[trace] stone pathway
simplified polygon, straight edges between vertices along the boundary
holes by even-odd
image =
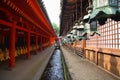
[[[67,64],[69,70],[72,78],[74,79],[72,80],[120,80],[120,79],[118,79],[104,71],[105,70],[100,69],[99,67],[94,64],[91,63],[85,59],[80,58],[80,57],[75,54],[70,50],[68,48],[62,47],[63,54],[65,58],[65,60]]]

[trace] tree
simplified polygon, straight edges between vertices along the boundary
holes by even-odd
[[[55,23],[52,23],[53,28],[55,31],[58,36],[59,34],[59,30],[60,30],[59,26]]]

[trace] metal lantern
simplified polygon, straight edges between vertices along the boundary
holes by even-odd
[[[93,0],[93,4],[94,8],[104,7],[105,6],[118,7],[118,0]]]
[[[78,27],[77,25],[77,36],[82,36],[82,34],[84,31],[84,25],[82,21]]]
[[[73,43],[76,39],[77,41],[77,30],[76,30],[78,26],[78,21],[77,23],[76,21],[75,26],[73,26],[73,29],[70,33],[70,38]]]
[[[70,35],[67,35],[63,40],[64,43],[69,43],[70,42],[70,38],[67,37]]]
[[[71,34],[69,34],[68,33],[67,38],[70,38],[71,36]]]
[[[77,35],[73,35],[73,41],[76,41],[78,39]]]
[[[101,26],[102,25],[106,23],[105,22],[107,21],[107,18],[110,18],[116,21],[120,21],[120,10],[118,8],[118,0],[93,0],[93,10],[90,16],[90,22],[97,20]]]
[[[67,43],[71,43],[71,34],[68,34],[67,37]]]
[[[71,40],[72,42],[76,41],[76,37],[75,36],[77,35],[71,35]]]
[[[65,44],[67,42],[66,38],[63,38],[61,41],[62,44]]]
[[[84,29],[84,33],[81,35],[86,36],[88,36],[86,35],[90,33],[90,24],[88,23],[89,22],[85,23],[84,27],[85,25]]]
[[[88,14],[83,17],[83,22],[86,23],[89,21],[92,10],[88,10]]]
[[[90,22],[89,24],[90,17],[92,10],[88,10],[88,14],[83,17],[84,27],[84,33],[81,35],[86,36],[88,36],[86,35],[91,32],[89,31],[93,29],[90,29]]]
[[[76,30],[78,26],[78,21],[77,23],[76,21],[75,26],[73,26],[73,30],[71,31],[73,35],[77,35],[77,30]]]
[[[78,26],[78,21],[77,23],[76,21],[75,26],[73,26],[73,29],[76,29]]]
[[[67,37],[69,43],[73,42],[73,35],[72,34],[68,34]]]
[[[76,29],[73,29],[70,33],[70,34],[75,35],[76,35]]]
[[[98,21],[92,21],[90,24],[90,36],[94,36],[94,34],[96,34],[100,36],[100,32],[99,34],[97,27],[98,29],[97,22]]]
[[[109,0],[109,5],[111,6],[118,7],[118,0]]]
[[[98,28],[97,23],[97,21],[95,20],[91,22],[90,21],[90,17],[92,10],[88,10],[88,14],[83,17],[84,27],[85,25],[84,30],[83,36],[87,36],[89,34],[91,36],[93,36],[96,32],[96,34],[100,35],[97,29]]]
[[[96,34],[100,36],[100,32],[99,34],[97,27],[98,29],[97,22],[98,21],[93,21],[90,23],[85,23],[85,26],[83,35],[86,36],[89,34],[90,36],[94,36],[94,34]]]
[[[77,40],[77,31],[78,30],[74,29],[70,32],[71,36],[71,37],[73,41]]]
[[[84,33],[84,24],[82,20],[79,25],[79,27],[78,25],[76,29],[77,31],[77,39],[80,40],[86,39],[86,36],[81,35]]]

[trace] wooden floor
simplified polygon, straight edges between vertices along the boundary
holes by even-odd
[[[22,59],[18,59],[16,62],[16,66],[15,68],[11,70],[7,67],[9,65],[5,64],[0,64],[0,80],[39,80],[39,79],[43,72],[52,54],[54,50],[54,47],[52,46],[50,47],[49,47],[41,52],[38,53],[38,55],[31,55],[31,58],[28,60],[24,58]]]

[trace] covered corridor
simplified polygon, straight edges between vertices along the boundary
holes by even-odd
[[[15,67],[15,57],[19,56],[20,55],[26,55],[27,58],[30,59],[30,52],[35,52],[36,56],[38,53],[38,51],[42,51],[44,49],[48,46],[52,45],[54,42],[55,37],[56,39],[56,34],[55,34],[51,24],[49,20],[46,12],[42,3],[42,2],[31,1],[25,0],[24,1],[18,0],[17,1],[11,0],[2,0],[0,3],[0,34],[0,54],[1,52],[0,58],[1,56],[0,61],[8,60],[9,58],[9,65],[11,68]]]

